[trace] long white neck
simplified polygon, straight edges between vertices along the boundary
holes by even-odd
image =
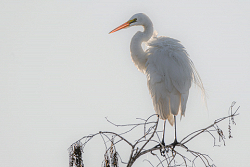
[[[151,37],[153,33],[153,25],[151,21],[150,20],[146,20],[148,21],[143,25],[142,26],[144,27],[144,31],[143,32],[139,31],[134,35],[131,41],[130,48],[132,60],[139,71],[144,72],[146,69],[145,65],[147,61],[147,57],[148,58],[141,46],[142,42],[144,42],[148,41]]]

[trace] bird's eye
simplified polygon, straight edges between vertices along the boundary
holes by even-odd
[[[129,21],[130,24],[136,22],[137,20],[137,18],[133,19]]]

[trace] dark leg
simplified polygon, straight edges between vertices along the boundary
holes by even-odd
[[[164,153],[169,151],[167,149],[166,151],[165,145],[164,139],[165,137],[165,129],[166,119],[164,122],[163,135],[161,144],[159,144],[155,147],[160,147],[161,148],[160,151],[161,155],[164,156],[166,154]]]
[[[166,121],[165,119],[164,124],[163,135],[161,144],[164,146],[165,146],[164,138],[165,136],[165,127]]]
[[[155,148],[165,146],[164,138],[165,136],[165,129],[166,119],[164,122],[163,135],[161,144],[156,145]]]
[[[176,127],[176,116],[174,116],[174,120],[175,130],[175,139],[173,143],[170,145],[173,145],[173,149],[178,143],[179,145],[179,142],[177,142],[177,136],[176,132],[177,134],[176,130],[177,132]]]
[[[174,116],[174,120],[175,128],[175,140],[177,141],[176,128],[176,116]]]
[[[174,116],[175,132],[175,139],[173,143],[171,145],[173,146],[172,150],[174,150],[175,146],[178,145],[183,147],[187,149],[189,149],[184,145],[182,144],[177,141],[177,136],[176,123],[176,116]]]

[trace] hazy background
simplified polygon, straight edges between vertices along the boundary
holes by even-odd
[[[229,106],[235,100],[240,107],[240,115],[235,118],[237,125],[232,127],[233,138],[228,140],[227,126],[223,127],[226,138],[226,146],[213,147],[213,139],[207,134],[186,146],[208,154],[217,166],[247,166],[250,162],[249,156],[250,124],[250,107],[249,103],[250,83],[250,2],[245,0],[231,1],[152,1],[98,1],[78,0],[10,1],[0,0],[0,166],[23,166],[27,167],[36,166],[41,167],[68,166],[68,157],[67,148],[74,142],[83,136],[103,130],[113,130],[117,132],[123,131],[112,126],[105,120],[105,116],[116,123],[134,123],[138,117],[145,118],[154,113],[151,99],[146,84],[146,77],[136,69],[131,60],[129,47],[131,39],[134,33],[143,28],[135,27],[117,32],[113,34],[107,33],[126,21],[134,14],[140,12],[146,13],[151,19],[159,35],[164,35],[180,40],[190,55],[202,79],[208,95],[207,103],[208,111],[202,102],[199,89],[194,87],[191,89],[186,111],[186,116],[180,121],[178,116],[178,135],[180,139],[189,133],[210,124],[216,119],[227,115]],[[92,142],[92,147],[86,148],[84,155],[85,166],[101,166],[104,150],[100,139],[100,144]],[[173,142],[174,129],[167,123],[167,132],[166,143]],[[141,158],[137,161],[137,166],[151,166]]]

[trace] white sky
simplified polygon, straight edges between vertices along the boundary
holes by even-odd
[[[245,166],[250,163],[249,155],[250,125],[249,121],[250,115],[249,97],[250,89],[250,2],[245,0],[231,1],[131,1],[89,1],[85,0],[39,1],[2,1],[0,3],[0,129],[0,165],[5,167],[20,166],[30,167],[35,166],[41,167],[68,166],[68,157],[67,148],[74,142],[83,136],[103,130],[114,130],[121,133],[121,129],[112,127],[105,119],[106,116],[115,123],[131,123],[136,122],[135,118],[146,118],[154,113],[153,106],[147,88],[145,76],[137,70],[131,61],[129,47],[131,38],[135,32],[143,28],[135,27],[117,32],[113,34],[107,33],[126,21],[134,14],[140,12],[146,13],[151,19],[158,34],[175,38],[181,41],[186,48],[198,70],[208,94],[208,111],[202,104],[199,91],[196,87],[191,89],[186,112],[186,116],[181,121],[177,121],[179,138],[185,137],[188,133],[210,124],[217,118],[226,116],[231,102],[235,100],[240,107],[240,114],[235,120],[237,125],[232,127],[233,139],[226,140],[226,146],[213,147],[213,139],[206,136],[198,139],[187,147],[209,154],[217,166]],[[85,166],[101,166],[102,159],[96,159],[97,154],[102,158],[104,151],[104,147],[99,147],[98,142],[93,146],[94,150],[85,150]],[[167,128],[167,142],[173,142],[173,129],[168,123]],[[140,166],[150,166],[142,159],[138,159]],[[226,125],[223,133],[228,134]]]

